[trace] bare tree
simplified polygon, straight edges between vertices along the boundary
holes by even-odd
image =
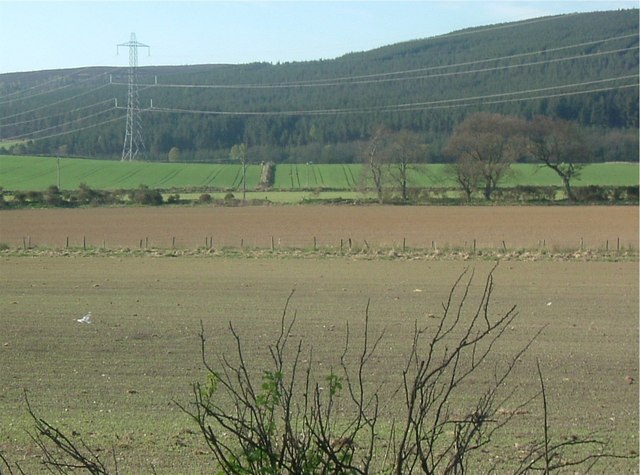
[[[389,147],[391,132],[385,126],[378,126],[366,146],[362,152],[363,168],[363,186],[365,187],[370,176],[377,195],[378,202],[382,204],[384,200],[384,189],[385,173],[389,158]]]
[[[400,187],[401,197],[403,201],[408,201],[408,193],[409,175],[411,171],[416,169],[415,164],[426,161],[427,148],[419,134],[406,130],[402,130],[392,135],[390,142],[389,172],[391,179]]]
[[[476,162],[468,157],[461,157],[455,162],[447,165],[445,169],[447,174],[455,180],[462,190],[465,196],[467,202],[470,202],[473,194],[478,188],[481,181],[481,172],[477,169],[480,165]]]
[[[528,153],[547,167],[553,170],[562,180],[568,201],[575,201],[576,198],[571,186],[571,181],[579,177],[583,167],[589,160],[589,152],[576,124],[572,122],[560,119],[556,119],[545,116],[537,116],[527,126],[527,149]]]
[[[501,180],[509,170],[512,163],[517,159],[522,147],[523,120],[515,117],[489,113],[476,113],[469,117],[457,127],[446,148],[446,153],[456,158],[461,169],[465,169],[465,176],[475,176],[475,180],[482,188],[485,199],[490,200],[493,193]]]
[[[243,195],[243,201],[247,200],[246,199],[246,180],[247,152],[247,145],[244,143],[234,145],[231,149],[230,154],[231,160],[238,161],[242,164],[242,173]]]

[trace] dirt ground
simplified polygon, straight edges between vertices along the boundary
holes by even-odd
[[[342,350],[347,321],[354,336],[361,329],[368,300],[372,333],[386,329],[379,356],[368,377],[391,388],[403,365],[415,321],[429,325],[439,313],[452,283],[468,265],[477,275],[470,296],[475,300],[493,263],[410,260],[304,259],[239,259],[212,257],[0,257],[1,319],[0,352],[0,451],[26,468],[28,474],[38,472],[38,451],[24,431],[30,427],[24,404],[24,389],[40,415],[66,430],[79,432],[91,446],[114,447],[121,473],[160,473],[173,474],[211,473],[211,459],[193,425],[172,401],[189,402],[190,384],[203,377],[197,334],[202,320],[207,336],[210,357],[233,354],[234,346],[227,327],[231,321],[247,344],[247,357],[261,366],[279,324],[285,299],[295,289],[290,308],[298,315],[291,337],[313,347],[317,370],[328,372]],[[534,361],[539,360],[545,376],[553,437],[563,440],[597,431],[612,439],[616,453],[631,455],[638,449],[638,262],[502,262],[495,271],[494,316],[516,305],[519,315],[497,349],[488,372],[473,379],[467,389],[468,396],[478,395],[476,384],[491,378],[494,364],[500,364],[521,347],[542,327],[546,327],[523,359],[511,382],[521,398],[539,390]],[[505,452],[514,457],[530,437],[541,436],[539,400],[515,421],[515,429],[505,438]],[[595,473],[637,473],[637,457],[601,466]],[[134,215],[142,210],[81,210],[81,214],[96,213],[96,217],[115,212]],[[88,311],[92,311],[95,323],[89,326],[74,321]],[[174,210],[153,210],[152,215],[168,217]],[[633,385],[625,381],[628,375],[637,379]],[[214,211],[197,209],[194,214]]]
[[[543,247],[553,250],[584,248],[588,249],[621,248],[638,250],[639,216],[637,207],[579,206],[534,207],[520,206],[435,207],[353,206],[269,206],[232,208],[220,207],[104,208],[8,210],[0,211],[0,243],[21,247],[30,241],[33,246],[66,247],[68,238],[69,247],[86,246],[114,248],[138,248],[142,241],[145,246],[160,248],[200,248],[212,240],[214,246],[270,248],[272,239],[275,247],[312,248],[315,237],[317,246],[339,246],[341,241],[362,247],[364,242],[373,247],[399,247],[403,245],[415,248],[470,248],[475,240],[477,248],[537,249]]]

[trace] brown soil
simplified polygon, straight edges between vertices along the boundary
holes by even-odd
[[[233,208],[217,207],[112,208],[11,210],[0,212],[0,243],[21,247],[29,238],[34,246],[64,247],[69,239],[69,246],[105,246],[109,248],[138,247],[142,241],[150,247],[165,248],[192,248],[204,246],[212,238],[214,247],[229,246],[270,247],[273,240],[275,246],[311,248],[315,237],[318,246],[339,246],[342,239],[346,246],[350,238],[355,246],[362,247],[365,240],[371,247],[402,246],[421,248],[471,247],[475,241],[478,248],[521,248],[576,249],[581,246],[590,249],[638,248],[639,218],[637,207],[584,206],[580,207],[452,207],[336,206],[270,206]]]
[[[194,456],[207,450],[194,425],[171,401],[191,402],[191,383],[205,380],[197,334],[204,325],[210,362],[218,369],[222,354],[234,360],[235,342],[229,331],[229,321],[242,338],[251,368],[263,371],[270,360],[267,345],[275,342],[286,297],[294,289],[289,316],[297,315],[290,335],[293,349],[300,338],[304,342],[303,360],[313,351],[314,373],[321,377],[338,368],[349,323],[354,358],[359,355],[367,301],[371,336],[386,330],[364,377],[381,387],[381,406],[385,422],[402,404],[403,396],[392,396],[405,366],[415,324],[429,326],[425,339],[439,322],[451,285],[469,263],[389,260],[321,259],[245,259],[69,257],[10,257],[0,258],[2,332],[0,338],[0,425],[3,429],[0,452],[21,464],[27,474],[42,471],[37,448],[26,433],[34,428],[24,406],[24,389],[38,414],[69,432],[79,431],[92,448],[106,448],[105,459],[115,448],[121,473],[147,473],[172,474],[213,472],[210,456]],[[553,441],[562,441],[596,431],[601,438],[612,438],[611,452],[621,455],[638,454],[638,383],[629,384],[628,378],[638,379],[638,267],[636,262],[502,262],[496,270],[490,318],[498,317],[515,305],[519,315],[497,344],[487,365],[467,383],[467,407],[483,394],[479,389],[540,330],[544,329],[514,371],[503,394],[517,392],[500,406],[505,413],[517,411],[504,440],[504,455],[517,459],[531,439],[541,440],[541,399],[519,410],[517,405],[540,391],[536,360],[544,373]],[[475,277],[463,315],[474,312],[492,262],[474,262]],[[608,460],[595,468],[596,473],[637,474],[638,458]],[[75,320],[92,310],[94,325],[81,325]],[[495,461],[492,452],[481,455],[484,460]]]

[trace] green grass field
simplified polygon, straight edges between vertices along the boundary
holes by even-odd
[[[94,189],[112,190],[119,189],[133,189],[141,185],[157,188],[169,189],[208,188],[220,190],[239,190],[242,178],[241,165],[128,162],[65,158],[58,160],[54,157],[0,156],[0,187],[9,191],[44,190],[50,186],[59,184],[61,189],[77,189],[82,182]],[[274,189],[284,191],[318,190],[355,191],[359,188],[361,166],[353,164],[283,164],[277,166]],[[633,163],[590,164],[584,168],[581,179],[575,181],[575,186],[600,185],[632,186],[639,184],[639,166]],[[503,182],[503,186],[530,185],[536,186],[561,185],[560,179],[549,169],[535,165],[517,164]],[[410,185],[417,187],[452,187],[456,184],[446,175],[444,165],[422,165],[410,174]],[[247,190],[255,190],[258,184],[261,170],[260,165],[250,165],[247,169]]]

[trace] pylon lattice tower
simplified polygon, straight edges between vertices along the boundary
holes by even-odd
[[[123,47],[129,47],[128,94],[127,107],[126,128],[122,156],[121,160],[135,160],[139,154],[143,154],[145,149],[142,130],[142,125],[139,102],[138,79],[138,48],[149,48],[150,55],[150,46],[137,41],[135,33],[132,31],[129,42],[118,44],[116,48]]]

